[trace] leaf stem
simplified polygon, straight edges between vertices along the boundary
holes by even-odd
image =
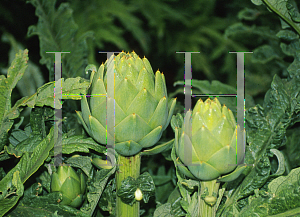
[[[199,217],[215,217],[216,215],[216,204],[220,183],[215,182],[218,180],[214,179],[216,180],[208,181],[200,181],[200,187],[201,185],[200,193],[198,193],[199,211]]]
[[[136,179],[140,174],[140,168],[141,160],[140,153],[134,156],[126,157],[120,155],[118,156],[118,160],[117,167],[118,165],[118,170],[116,174],[117,192],[120,188],[123,180],[130,176]],[[136,202],[131,206],[123,202],[120,197],[117,196],[116,207],[116,216],[119,217],[139,217],[139,212],[140,206],[139,202]]]

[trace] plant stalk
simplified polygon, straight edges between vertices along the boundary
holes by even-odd
[[[119,155],[118,157],[118,161],[117,163],[118,169],[116,173],[116,186],[117,192],[120,188],[123,180],[130,176],[136,179],[140,174],[140,168],[141,160],[140,153],[134,156],[126,157]],[[139,217],[139,213],[140,205],[137,201],[131,206],[123,202],[120,197],[117,196],[116,205],[116,217]]]
[[[215,217],[216,215],[216,204],[220,183],[215,182],[218,180],[214,179],[216,180],[208,181],[200,181],[201,190],[200,191],[198,195],[199,209],[199,217]]]

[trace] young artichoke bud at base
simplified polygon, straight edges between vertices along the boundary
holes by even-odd
[[[65,165],[63,165],[58,167],[57,172],[52,173],[51,186],[51,192],[61,192],[62,194],[62,200],[59,204],[65,205],[69,205],[73,207],[78,207],[82,204],[84,197],[86,185],[85,178],[83,174],[81,172],[80,174],[76,173],[72,167]]]

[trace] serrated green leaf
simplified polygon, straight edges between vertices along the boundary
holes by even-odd
[[[263,4],[262,0],[251,0],[252,3],[256,5],[258,5],[258,6]]]
[[[50,192],[51,179],[51,175],[46,171],[45,171],[37,178],[41,184],[43,188],[47,190],[47,192]]]
[[[15,171],[11,172],[0,181],[0,190],[1,194],[0,199],[0,215],[2,216],[7,212],[17,203],[19,199],[23,194],[24,188],[23,184],[21,180],[20,174],[18,170],[13,170]]]
[[[274,59],[279,58],[279,56],[274,50],[271,46],[267,45],[264,45],[257,48],[253,51],[252,60],[253,63],[258,63],[265,64]]]
[[[24,197],[12,211],[6,216],[25,216],[23,217],[30,216],[45,216],[49,217],[56,216],[74,216],[87,217],[89,216],[78,210],[69,206],[63,205],[58,205],[58,202],[62,200],[62,194],[58,192],[54,192],[48,194],[44,196],[38,196]],[[53,214],[56,213],[56,215]]]
[[[275,35],[279,38],[287,41],[292,41],[298,39],[299,39],[299,35],[294,32],[290,30],[281,30]]]
[[[7,72],[7,79],[4,75],[0,75],[0,150],[2,150],[4,146],[7,141],[7,134],[13,124],[13,119],[19,117],[20,109],[14,109],[16,110],[11,109],[11,94],[17,83],[22,77],[27,67],[28,55],[28,50],[26,49],[23,51],[19,51],[16,56]]]
[[[26,97],[24,97],[17,101],[12,109],[12,112],[15,112],[19,107],[23,106],[27,106],[32,108],[35,106],[50,106],[54,109],[54,95],[53,93],[55,82],[49,82],[40,87],[34,95]],[[86,92],[86,88],[88,87],[89,83],[88,81],[80,77],[76,77],[78,78],[71,78],[64,80],[64,78],[61,79],[57,82],[60,82],[62,87],[62,97],[63,99],[67,99],[80,100],[81,98],[80,94],[85,94]]]
[[[17,144],[23,141],[28,138],[29,134],[28,136],[27,133],[25,131],[18,129],[14,130],[12,130],[11,135],[9,138],[10,143],[15,147]]]
[[[299,176],[300,168],[296,168],[290,172],[288,176],[281,176],[271,181],[268,186],[268,192],[260,191],[256,197],[252,198],[250,203],[243,209],[239,216],[245,217],[252,213],[257,216],[298,216],[300,212],[299,191]]]
[[[31,111],[30,116],[30,123],[31,129],[33,134],[39,134],[43,140],[44,137],[45,139],[46,133],[44,115],[44,109],[42,108],[35,108]]]
[[[111,214],[115,215],[116,199],[116,193],[115,189],[116,189],[115,183],[115,179],[113,179],[109,181],[104,190],[103,194],[102,194],[99,202],[99,206],[103,211],[107,211]]]
[[[276,75],[275,75],[270,89],[265,96],[264,104],[263,108],[259,105],[249,109],[246,112],[246,121],[247,143],[248,155],[246,154],[245,163],[255,163],[253,168],[246,169],[247,175],[239,186],[236,184],[237,191],[233,193],[220,213],[225,213],[232,212],[228,209],[234,210],[233,208],[238,205],[233,201],[235,201],[248,196],[253,193],[254,190],[262,187],[267,181],[270,175],[270,171],[271,167],[268,155],[266,151],[270,149],[282,147],[286,141],[285,139],[286,129],[290,126],[299,121],[299,104],[300,100],[298,96],[300,91],[299,82],[299,72],[296,68],[289,72],[294,74],[288,79],[281,79]],[[278,210],[287,210],[287,209],[279,206],[281,198],[277,198],[274,202],[274,207],[278,206]],[[244,213],[249,215],[249,211]],[[268,213],[272,215],[276,213]],[[261,205],[261,202],[256,203]],[[251,158],[247,157],[251,155]]]
[[[80,168],[89,178],[91,175],[91,171],[92,167],[91,158],[87,156],[85,156],[73,155],[73,156],[68,159],[67,159],[66,163],[69,164],[71,165],[69,166]]]
[[[87,48],[86,39],[92,37],[92,32],[85,32],[79,36],[77,35],[78,27],[73,18],[73,12],[68,3],[63,3],[59,5],[58,9],[55,8],[56,0],[30,0],[29,2],[36,7],[36,14],[39,19],[36,26],[30,26],[28,30],[28,36],[38,35],[40,40],[40,47],[41,63],[46,65],[50,73],[49,77],[50,81],[54,81],[53,60],[54,53],[48,54],[45,52],[56,52],[67,51],[71,53],[62,55],[62,73],[63,77],[67,78],[79,76],[83,76],[84,70],[87,65]]]
[[[288,3],[291,3],[291,1],[272,0],[262,0],[268,8],[269,9],[273,12],[277,14],[283,21],[286,24],[283,24],[282,27],[284,29],[288,27],[289,24],[289,26],[290,26],[293,28],[300,34],[300,23],[298,23],[294,22],[294,21],[290,15],[291,10],[296,6],[292,4],[289,4],[293,6],[292,7],[289,11],[287,7]],[[299,18],[296,18],[296,14],[294,13],[293,14],[293,18],[294,18],[298,19]],[[292,11],[295,12],[294,10]]]
[[[85,138],[84,136],[80,135],[67,136],[67,134],[63,134],[62,143],[62,153],[65,154],[70,154],[76,152],[90,153],[89,149],[93,150],[99,153],[103,153],[106,151],[106,147],[104,146],[102,146],[97,143],[91,138]],[[51,154],[53,154],[52,151]]]
[[[31,95],[35,93],[37,88],[41,86],[45,82],[40,69],[36,64],[29,60],[27,69],[26,69],[24,74],[17,84],[16,85],[17,89],[18,89],[21,96],[27,96]],[[16,40],[16,38],[12,35],[6,32],[2,35],[2,41],[8,42],[11,46],[8,57],[9,66],[10,65],[14,58],[16,54],[19,50],[23,50],[25,49],[21,42]]]
[[[97,171],[95,175],[91,181],[91,183],[89,186],[89,190],[87,194],[88,205],[81,207],[80,211],[91,216],[94,212],[95,209],[98,204],[100,198],[104,190],[108,180],[111,175],[116,171],[116,167],[114,167],[110,170],[103,170]]]
[[[294,22],[300,22],[300,14],[298,10],[296,2],[292,0],[287,0],[286,6],[289,13],[291,17]]]
[[[39,167],[43,164],[46,158],[48,157],[50,149],[52,149],[54,145],[53,132],[53,126],[50,131],[50,132],[44,140],[35,147],[31,155],[27,152],[25,152],[17,165],[11,170],[9,172],[0,182],[0,192],[2,192],[2,200],[0,201],[6,204],[9,201],[3,199],[8,196],[9,192],[8,191],[11,187],[16,181],[14,178],[16,173],[20,174],[19,179],[21,180],[21,184],[25,182],[31,175],[37,171]],[[23,194],[23,189],[18,197],[14,197],[14,202],[9,202],[10,207],[5,206],[5,208],[1,214],[5,214],[8,210],[12,208],[19,198]],[[19,185],[17,189],[21,188]],[[23,188],[23,184],[22,187]]]
[[[162,205],[158,207],[157,207],[154,213],[153,217],[174,217],[173,213],[172,215],[171,212],[171,205],[170,203],[166,203]]]
[[[250,20],[252,21],[256,19],[260,13],[258,10],[249,8],[245,8],[238,13],[238,17],[241,21],[242,19],[246,20]]]

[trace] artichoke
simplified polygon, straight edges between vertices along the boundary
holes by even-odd
[[[116,56],[112,55],[110,59],[100,66],[97,72],[93,71],[90,78],[91,82],[89,90],[91,97],[83,97],[81,101],[81,106],[82,112],[77,112],[79,118],[85,129],[92,138],[101,144],[106,144],[107,137],[115,138],[115,150],[120,154],[124,156],[132,156],[138,153],[144,148],[150,147],[157,143],[161,136],[163,131],[168,125],[172,116],[176,103],[176,99],[168,100],[166,85],[164,76],[160,71],[156,71],[155,76],[149,61],[144,57],[142,60],[135,52],[129,53],[123,52]],[[106,105],[109,100],[115,100],[115,135],[111,135],[106,130]],[[107,93],[107,72],[110,62],[114,63],[115,88],[114,93],[114,99],[109,97],[105,97]]]
[[[65,165],[63,165],[58,167],[57,171],[52,174],[51,187],[51,192],[61,192],[62,194],[62,200],[60,204],[65,205],[69,205],[73,207],[78,207],[82,204],[84,197],[85,190],[86,186],[85,179],[84,175],[81,172],[80,174],[76,173],[72,167]]]
[[[241,147],[236,145],[236,134],[239,129],[236,125],[236,122],[232,112],[224,104],[223,108],[216,97],[213,101],[209,98],[204,103],[200,98],[192,111],[188,111],[185,116],[183,128],[175,130],[175,149],[177,157],[177,162],[180,164],[184,163],[185,166],[179,165],[178,168],[183,174],[190,178],[204,181],[208,181],[216,179],[223,181],[231,181],[241,174],[245,167],[239,167],[235,170],[236,166],[242,159]],[[223,180],[219,178],[223,175],[230,173],[230,174],[223,177]]]

